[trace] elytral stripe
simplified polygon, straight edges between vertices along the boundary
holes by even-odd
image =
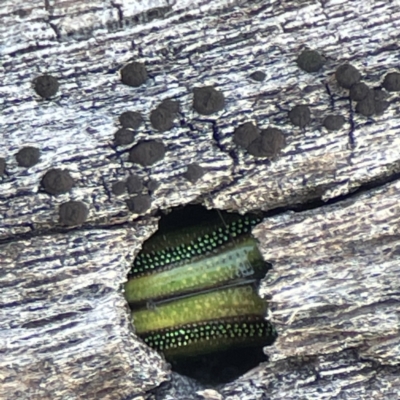
[[[190,296],[157,305],[152,309],[141,309],[133,312],[132,314],[137,333],[141,336],[145,334],[163,329],[172,329],[177,326],[200,323],[210,320],[221,320],[229,318],[242,318],[248,316],[257,316],[262,319],[265,314],[267,305],[259,296],[253,285],[248,284],[241,286],[223,288],[205,293]]]
[[[185,294],[222,286],[236,280],[254,278],[258,279],[264,276],[268,270],[268,266],[264,261],[255,241],[249,234],[220,247],[217,252],[191,260],[173,268],[147,275],[130,279],[125,285],[125,297],[132,307],[137,306],[146,301],[156,301]]]
[[[137,256],[134,261],[129,277],[141,276],[159,270],[166,269],[169,265],[181,263],[196,257],[200,257],[209,253],[221,246],[244,234],[248,234],[255,225],[261,221],[261,218],[254,216],[246,216],[240,217],[232,215],[227,215],[225,225],[222,220],[212,223],[205,223],[198,225],[174,230],[167,233],[157,233],[144,243],[142,251]]]
[[[149,333],[141,336],[145,343],[159,351],[162,351],[167,358],[172,359],[201,355],[232,348],[243,347],[265,346],[272,343],[276,336],[276,332],[271,324],[261,317],[235,317],[235,318],[216,321],[206,321],[194,324],[190,324]]]

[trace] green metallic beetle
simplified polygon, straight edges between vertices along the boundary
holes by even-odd
[[[240,216],[227,214],[224,218],[197,224],[193,226],[175,229],[168,232],[158,232],[145,243],[142,250],[135,259],[125,287],[125,295],[132,309],[132,314],[137,334],[150,346],[163,353],[168,360],[197,356],[229,349],[263,346],[270,343],[276,334],[270,322],[265,320],[266,304],[257,294],[257,282],[266,275],[269,267],[262,258],[255,239],[251,235],[251,229],[262,220],[255,216]]]

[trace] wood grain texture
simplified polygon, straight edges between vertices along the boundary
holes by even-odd
[[[166,1],[3,0],[0,5],[0,157],[6,157],[6,175],[0,178],[0,308],[0,399],[116,399],[147,398],[168,399],[213,398],[236,399],[373,398],[398,399],[399,390],[399,313],[398,224],[400,124],[398,94],[390,95],[391,107],[381,116],[367,119],[355,113],[345,91],[337,86],[333,72],[344,62],[355,64],[370,87],[379,86],[385,74],[399,67],[400,1],[343,0],[265,1]],[[272,298],[271,316],[281,334],[274,347],[267,349],[272,361],[226,387],[212,390],[175,375],[157,394],[144,394],[168,378],[166,363],[134,337],[121,289],[130,263],[144,241],[157,227],[152,212],[196,201],[212,207],[243,212],[256,209],[272,210],[318,199],[327,200],[347,195],[347,199],[299,213],[283,212],[265,220],[256,231],[264,257],[275,266],[263,285],[262,294]],[[168,148],[165,159],[147,169],[129,164],[127,152],[116,151],[112,143],[119,113],[129,110],[141,112],[145,119],[135,139],[161,139]],[[270,161],[255,159],[233,145],[232,134],[235,126],[250,120],[262,127],[277,126],[285,133],[287,145],[280,156]],[[146,217],[128,213],[124,198],[111,195],[111,185],[131,173],[162,182],[152,197],[152,207]],[[226,108],[215,116],[201,117],[192,109],[192,88],[214,84],[226,97]],[[90,208],[89,219],[81,229],[69,231],[57,227],[58,206],[69,199],[82,201]],[[149,113],[164,99],[173,97],[181,102],[181,111],[172,131],[160,133],[150,128]],[[40,190],[40,179],[49,168],[68,168],[77,183],[70,193],[51,197]],[[130,60],[145,62],[150,78],[144,86],[133,88],[120,84],[119,70]],[[308,74],[298,69],[295,58],[306,46],[320,51],[328,60],[320,73]],[[58,77],[61,89],[52,101],[41,101],[32,88],[32,80],[45,72]],[[298,103],[310,105],[313,123],[303,131],[288,124],[287,112]],[[41,162],[27,170],[17,166],[14,155],[25,144],[41,148]],[[320,126],[325,115],[332,112],[344,115],[347,122],[339,132],[328,132]],[[208,173],[193,186],[182,177],[187,164],[198,162]],[[251,81],[248,75],[260,69],[268,76],[263,83]],[[349,193],[366,183],[379,186],[355,197]],[[392,181],[381,187],[377,183]]]

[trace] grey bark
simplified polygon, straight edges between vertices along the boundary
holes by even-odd
[[[0,157],[6,157],[6,175],[0,178],[0,355],[0,399],[8,399],[256,399],[398,399],[400,390],[399,291],[399,124],[399,95],[391,94],[389,108],[383,115],[367,119],[355,113],[347,92],[336,85],[333,72],[344,61],[354,64],[370,87],[379,86],[385,74],[398,68],[400,13],[399,1],[198,1],[34,1],[6,0],[0,4],[0,127]],[[170,372],[162,357],[144,345],[135,335],[121,288],[130,265],[145,239],[155,231],[158,223],[152,212],[194,202],[230,211],[276,210],[254,230],[265,259],[273,264],[273,270],[263,282],[260,292],[270,303],[270,316],[280,333],[277,342],[266,350],[270,360],[236,381],[219,388],[207,388]],[[164,142],[168,150],[163,161],[145,169],[128,163],[128,153],[119,154],[111,144],[119,113],[129,110],[142,112],[145,120],[135,139],[153,138]],[[282,128],[288,143],[280,155],[271,161],[254,159],[232,143],[233,127],[250,120],[264,128],[270,125]],[[111,184],[131,173],[162,183],[152,197],[152,209],[143,216],[128,213],[124,197],[110,195]],[[215,116],[201,117],[192,109],[192,88],[213,84],[226,95],[226,108]],[[148,115],[162,100],[172,97],[181,101],[180,120],[170,132],[153,132]],[[77,183],[70,193],[52,197],[39,190],[40,179],[49,168],[68,167]],[[63,230],[57,224],[57,207],[68,199],[81,200],[90,208],[89,220],[79,229]],[[143,86],[134,89],[121,84],[118,70],[130,60],[145,62],[151,79]],[[321,51],[328,61],[320,73],[308,74],[298,69],[295,59],[307,47]],[[60,92],[52,101],[42,101],[32,89],[32,80],[45,72],[60,80]],[[295,104],[310,104],[313,121],[304,131],[289,124],[287,113]],[[27,170],[17,166],[14,155],[25,144],[41,148],[41,162]],[[341,131],[328,133],[321,125],[323,117],[332,112],[344,115],[347,122]],[[186,165],[195,162],[206,168],[206,175],[194,185],[182,178]],[[249,80],[249,74],[260,69],[268,75],[263,84]],[[305,205],[315,199],[334,200],[332,204]],[[287,211],[295,205],[304,205],[302,211]],[[157,392],[147,392],[165,382]],[[351,193],[362,186],[363,192]]]

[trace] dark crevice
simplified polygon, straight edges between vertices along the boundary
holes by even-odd
[[[26,47],[27,48],[17,50],[6,55],[10,58],[17,58],[22,55],[25,54],[29,53],[33,53],[37,51],[46,49],[51,48],[54,46],[52,45],[40,45],[36,43],[37,44],[33,45]]]
[[[333,111],[335,107],[335,102],[334,97],[331,92],[329,84],[325,84],[326,91],[329,97],[330,101],[330,103],[332,110]]]
[[[349,113],[350,117],[349,122],[350,122],[349,141],[350,149],[353,150],[354,150],[355,146],[355,139],[354,135],[355,127],[354,116],[355,112],[353,106],[352,108],[352,103],[350,99],[349,102]]]
[[[52,28],[56,35],[57,39],[60,39],[61,37],[61,33],[57,26],[57,25],[53,24],[55,23],[48,22],[50,27]]]
[[[112,195],[111,191],[108,186],[106,182],[106,180],[104,176],[101,177],[101,178],[103,186],[104,191],[105,191],[109,202],[113,201],[112,200],[113,195]]]
[[[123,28],[124,20],[123,11],[121,5],[117,4],[113,2],[111,2],[111,5],[115,8],[117,9],[118,13],[119,23],[119,27],[122,28]]]
[[[310,196],[310,199],[304,202],[275,208],[267,211],[263,213],[265,218],[275,216],[289,211],[300,212],[308,211],[335,204],[354,198],[365,192],[376,189],[400,179],[400,162],[394,166],[390,174],[378,177],[368,182],[360,184],[360,186],[349,193],[326,201],[321,199],[322,194],[331,187],[335,187],[337,184],[328,185],[315,188],[316,196]],[[30,232],[12,235],[6,238],[0,239],[0,245],[22,240],[27,240],[38,237],[55,235],[72,232],[88,232],[100,229],[109,230],[114,230],[132,226],[135,222],[145,220],[155,215],[162,215],[163,211],[159,211],[152,212],[152,215],[141,217],[131,222],[123,222],[119,224],[113,224],[101,223],[98,221],[78,227],[70,228],[59,226],[43,229],[37,228],[31,224],[25,225],[30,228]],[[227,185],[207,193],[207,196],[212,196],[224,188],[234,185],[235,181]],[[126,215],[129,211],[125,211],[112,217],[120,217]]]

